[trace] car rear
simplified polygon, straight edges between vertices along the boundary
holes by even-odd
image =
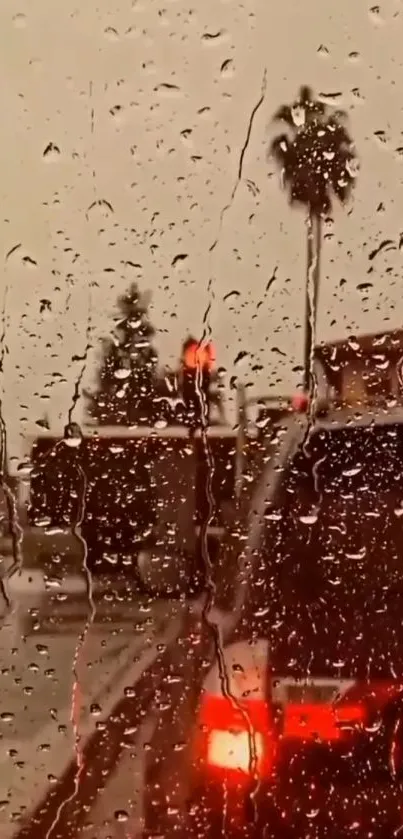
[[[403,706],[403,424],[385,421],[342,425],[323,423],[298,448],[293,458],[276,467],[278,481],[274,497],[267,492],[257,540],[245,550],[248,568],[240,620],[202,684],[192,748],[192,768],[186,829],[192,836],[295,837],[392,837],[403,823]]]

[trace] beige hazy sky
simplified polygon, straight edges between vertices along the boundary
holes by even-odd
[[[17,455],[24,435],[35,431],[35,421],[48,409],[53,423],[62,424],[83,362],[71,360],[84,352],[89,314],[91,343],[112,326],[116,296],[134,279],[153,292],[152,316],[161,358],[174,362],[186,331],[200,334],[206,309],[219,360],[233,374],[236,355],[243,349],[249,354],[235,371],[259,393],[295,388],[296,377],[292,370],[301,355],[305,245],[304,216],[288,207],[273,165],[267,158],[271,114],[279,103],[292,99],[300,82],[309,83],[329,101],[348,110],[361,161],[361,174],[349,211],[336,210],[326,230],[318,331],[320,340],[399,325],[402,288],[399,235],[403,227],[403,152],[402,77],[403,4],[398,0],[386,0],[376,7],[362,0],[245,0],[244,4],[233,0],[129,0],[76,3],[71,0],[2,0],[0,8],[2,127],[1,228],[2,288],[7,289],[3,399],[10,447]],[[239,182],[238,169],[252,111],[263,92],[265,98],[254,120]],[[369,261],[370,253],[386,238],[398,246]],[[51,312],[46,318],[39,312],[41,298],[51,300]],[[91,353],[83,382],[91,381],[95,359]],[[277,277],[266,294],[266,285],[277,265]],[[365,293],[357,288],[361,282],[373,283]],[[250,373],[253,365],[262,365],[260,374]],[[188,257],[174,265],[178,253]],[[57,147],[43,156],[50,143]]]

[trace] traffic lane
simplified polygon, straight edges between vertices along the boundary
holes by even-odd
[[[54,805],[57,801],[59,806],[71,793],[70,786],[77,770],[77,760],[86,760],[86,754],[96,763],[99,752],[107,763],[115,731],[119,731],[120,710],[116,719],[112,711],[122,703],[122,712],[129,720],[133,715],[132,707],[135,695],[141,698],[149,682],[156,678],[152,665],[166,647],[173,643],[180,631],[182,616],[177,604],[165,604],[160,601],[156,606],[161,610],[165,608],[160,632],[134,640],[120,661],[115,655],[110,679],[102,696],[99,695],[99,668],[95,668],[92,696],[81,694],[81,707],[75,709],[76,730],[71,724],[72,699],[72,660],[60,655],[59,671],[67,674],[62,704],[55,708],[55,698],[47,693],[32,711],[27,702],[27,712],[34,722],[45,711],[47,724],[39,729],[34,737],[29,736],[33,731],[26,727],[24,742],[11,737],[3,748],[3,758],[0,763],[0,781],[2,808],[0,815],[0,835],[5,839],[14,835],[18,825],[37,801],[38,823],[48,825],[42,835],[46,835],[55,815]],[[37,836],[31,818],[31,825],[24,836]],[[105,721],[110,717],[110,726],[103,739]],[[71,636],[71,653],[76,646],[77,637]],[[83,665],[82,672],[88,677],[89,670]],[[48,716],[52,707],[56,712],[55,716]],[[61,834],[70,837],[72,833],[68,831]],[[110,635],[114,636],[114,628],[110,627]],[[148,673],[148,683],[144,677]],[[80,793],[82,779],[80,774]]]
[[[145,762],[144,757],[152,737],[156,722],[155,715],[152,709],[144,722],[137,730],[127,735],[124,740],[124,745],[116,769],[112,772],[105,788],[98,796],[91,811],[83,824],[82,833],[82,839],[114,839],[134,839],[142,834],[144,822],[143,802],[144,798],[145,772]]]
[[[205,655],[210,645],[211,631],[201,624],[199,604],[192,604],[189,610],[179,635],[158,663],[153,692],[143,706],[144,724],[139,727],[137,721],[127,727],[116,747],[114,762],[105,770],[102,789],[98,791],[86,820],[74,836],[95,839],[112,836],[127,839],[142,836],[161,836],[165,839],[176,836],[180,827],[186,827],[181,815],[185,812],[188,792],[185,766],[194,725],[201,676],[207,666]],[[141,705],[142,699],[136,690],[136,697]],[[81,802],[84,790],[80,789]]]
[[[174,704],[180,703],[180,713],[188,719],[192,694],[192,678],[203,666],[201,645],[197,630],[201,619],[197,609],[191,604],[182,618],[180,632],[158,644],[156,657],[143,667],[139,679],[126,680],[126,688],[105,717],[97,721],[96,728],[80,750],[79,761],[74,757],[31,815],[30,819],[13,835],[13,839],[70,839],[87,836],[85,825],[104,814],[115,813],[116,790],[120,788],[119,809],[123,808],[137,825],[141,812],[147,822],[146,809],[150,802],[148,791],[153,795],[147,774],[150,764],[148,757],[152,752],[151,768],[156,760],[157,778],[160,749],[156,748],[161,727],[158,723],[167,706],[174,710]],[[133,782],[127,771],[127,751],[150,719],[154,719],[145,747],[141,753],[137,752],[134,762],[137,767],[137,778],[142,778],[138,795],[133,793]],[[176,727],[170,766],[164,762],[164,770],[168,775],[164,788],[170,790],[174,782],[172,775],[184,742],[175,739],[180,733]],[[175,712],[174,716],[177,726],[178,716]],[[121,831],[125,824],[119,821]],[[181,792],[175,784],[175,792]],[[128,818],[126,828],[131,824]],[[182,734],[186,734],[184,725]]]
[[[144,795],[143,811],[144,815],[143,839],[162,837],[166,839],[186,837],[189,829],[188,814],[192,779],[189,770],[193,760],[194,736],[196,732],[198,705],[203,682],[215,659],[218,643],[217,626],[213,624],[213,615],[209,615],[209,623],[204,618],[198,601],[189,617],[185,631],[179,636],[167,666],[167,675],[156,690],[154,701],[156,720],[154,730],[145,754]]]
[[[132,839],[148,837],[170,839],[187,835],[189,824],[187,819],[188,787],[189,776],[186,771],[195,725],[197,704],[203,675],[208,667],[206,655],[211,651],[211,630],[200,622],[200,610],[197,604],[191,607],[183,630],[169,650],[159,684],[152,697],[144,723],[138,730],[136,725],[126,733],[116,765],[110,773],[107,783],[99,794],[77,839]]]
[[[148,599],[135,602],[125,609],[125,614],[114,612],[113,615],[96,613],[93,622],[86,628],[89,611],[88,603],[83,609],[81,619],[77,617],[78,606],[73,620],[65,616],[63,622],[49,624],[44,632],[34,633],[23,639],[14,636],[13,627],[4,626],[0,631],[0,653],[2,665],[2,678],[0,684],[1,713],[0,718],[1,752],[16,745],[22,747],[31,741],[57,716],[61,718],[70,712],[74,683],[78,683],[80,704],[83,712],[89,711],[89,704],[97,702],[121,668],[129,666],[134,656],[139,655],[152,644],[156,635],[162,633],[170,622],[180,616],[181,606],[176,603],[153,602]]]

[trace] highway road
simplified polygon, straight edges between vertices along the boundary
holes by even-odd
[[[57,608],[47,620],[42,620],[38,631],[32,631],[25,637],[17,637],[15,615],[9,616],[0,629],[0,836],[5,839],[16,836],[26,814],[44,799],[49,791],[58,787],[57,779],[62,778],[69,767],[80,767],[86,745],[121,701],[130,701],[136,685],[166,647],[172,645],[181,628],[185,604],[173,601],[155,601],[131,593],[124,602],[102,600],[90,626],[86,629],[89,612],[88,604],[82,596],[72,595]],[[132,732],[141,737],[142,716]],[[102,821],[102,801],[95,816]],[[46,837],[46,829],[38,834],[25,834]],[[50,833],[48,839],[56,839],[58,833]],[[96,831],[97,839],[103,835]]]
[[[64,558],[56,573],[27,561],[29,545],[25,545],[23,574],[12,577],[12,611],[8,613],[3,599],[0,634],[0,839],[88,839],[131,839],[139,835],[145,806],[150,806],[145,794],[146,774],[154,759],[158,763],[162,746],[165,766],[172,746],[160,737],[161,705],[180,708],[192,685],[188,642],[200,620],[201,598],[173,600],[154,599],[139,592],[134,580],[131,585],[126,578],[94,578],[89,602],[87,582],[71,542],[57,552]],[[59,535],[44,541],[50,556],[49,540],[58,544]],[[198,654],[197,631],[192,648]],[[172,729],[177,740],[177,717]]]

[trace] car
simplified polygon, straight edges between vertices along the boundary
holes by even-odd
[[[342,837],[389,839],[403,829],[403,410],[391,407],[377,410],[330,409],[312,422],[295,415],[289,416],[270,443],[257,482],[233,540],[232,559],[221,562],[221,573],[177,667],[178,692],[170,692],[149,747],[144,837],[288,839]]]

